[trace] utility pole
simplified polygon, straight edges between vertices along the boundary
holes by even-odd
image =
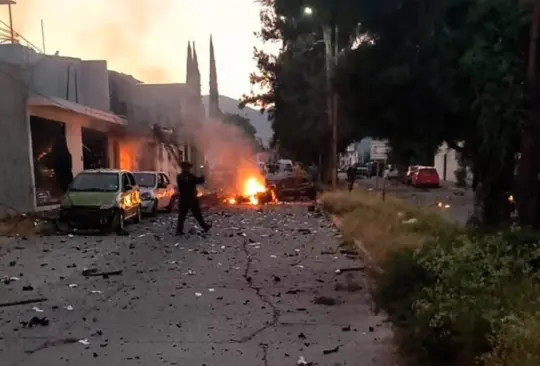
[[[538,158],[540,154],[540,81],[539,68],[540,44],[539,40],[540,32],[540,0],[535,0],[530,35],[529,54],[527,76],[527,90],[528,114],[526,119],[523,124],[521,134],[521,159],[519,162],[519,193],[517,198],[518,202],[519,214],[520,223],[524,226],[530,226],[537,229],[540,225],[538,214],[538,207],[540,203],[539,196],[539,184],[540,162]]]
[[[337,26],[323,26],[323,37],[325,45],[326,82],[327,86],[327,99],[328,121],[331,132],[330,150],[329,167],[329,171],[331,175],[331,181],[332,189],[336,189],[337,185],[337,139],[338,101],[338,97],[333,88],[332,79],[337,61],[338,51],[338,30]]]

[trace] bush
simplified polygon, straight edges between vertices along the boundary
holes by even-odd
[[[375,301],[379,309],[386,311],[397,330],[397,340],[406,356],[413,355],[418,364],[434,366],[443,365],[527,366],[540,365],[540,287],[538,280],[540,269],[540,234],[513,227],[499,233],[476,232],[458,228],[446,221],[432,210],[413,207],[405,202],[390,196],[384,202],[374,193],[365,191],[325,193],[322,198],[323,207],[328,211],[341,217],[345,238],[359,238],[383,271],[376,279]]]
[[[520,334],[505,321],[509,314],[519,313],[532,304],[531,300],[537,298],[540,293],[528,285],[536,273],[530,263],[539,257],[538,247],[536,243],[529,242],[518,249],[506,238],[519,235],[515,232],[485,236],[463,235],[452,238],[446,237],[433,240],[414,252],[398,252],[393,254],[383,275],[377,281],[376,299],[378,306],[386,310],[401,333],[401,346],[409,353],[415,354],[422,363],[432,365],[472,365],[481,359],[491,366],[509,366],[514,364],[498,362],[509,355],[520,355],[515,345],[531,344],[521,337],[532,333]],[[532,357],[540,357],[540,348],[535,353],[531,350]],[[536,326],[531,333],[540,332]],[[405,284],[408,280],[415,283]]]

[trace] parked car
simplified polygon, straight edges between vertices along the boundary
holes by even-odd
[[[61,200],[60,207],[59,223],[65,223],[74,229],[100,229],[103,233],[114,231],[123,232],[126,220],[132,220],[137,223],[141,221],[142,216],[140,192],[133,175],[130,171],[111,169],[99,169],[97,170],[85,170],[76,176]]]
[[[356,179],[357,178],[365,178],[369,176],[369,170],[367,165],[365,164],[358,164],[358,163],[353,166],[353,167],[355,170]]]
[[[414,166],[409,166],[406,173],[404,177],[404,183],[408,185],[411,185],[412,183],[412,178],[414,174],[422,166],[416,165],[412,165]]]
[[[398,181],[399,181],[400,177],[400,172],[398,168],[394,166],[389,166],[391,165],[387,166],[384,172],[384,176],[387,180]]]
[[[170,212],[174,209],[177,196],[175,193],[175,189],[167,175],[163,172],[149,171],[140,171],[132,173],[140,189],[141,195],[143,213],[155,216],[161,209]]]
[[[411,182],[414,187],[440,187],[440,178],[436,168],[432,167],[420,167],[412,176]]]

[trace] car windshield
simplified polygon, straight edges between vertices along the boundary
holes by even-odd
[[[95,172],[90,173],[88,172],[83,172],[76,176],[72,183],[70,187],[70,191],[91,192],[115,192],[119,190],[119,174],[115,173]]]
[[[139,187],[148,188],[152,188],[155,186],[156,182],[156,175],[151,173],[132,173],[135,178],[136,182]]]

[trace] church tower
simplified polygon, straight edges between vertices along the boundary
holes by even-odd
[[[219,118],[223,115],[219,107],[219,97],[217,77],[217,72],[215,56],[212,36],[210,36],[210,60],[209,91],[209,117],[214,118]]]

